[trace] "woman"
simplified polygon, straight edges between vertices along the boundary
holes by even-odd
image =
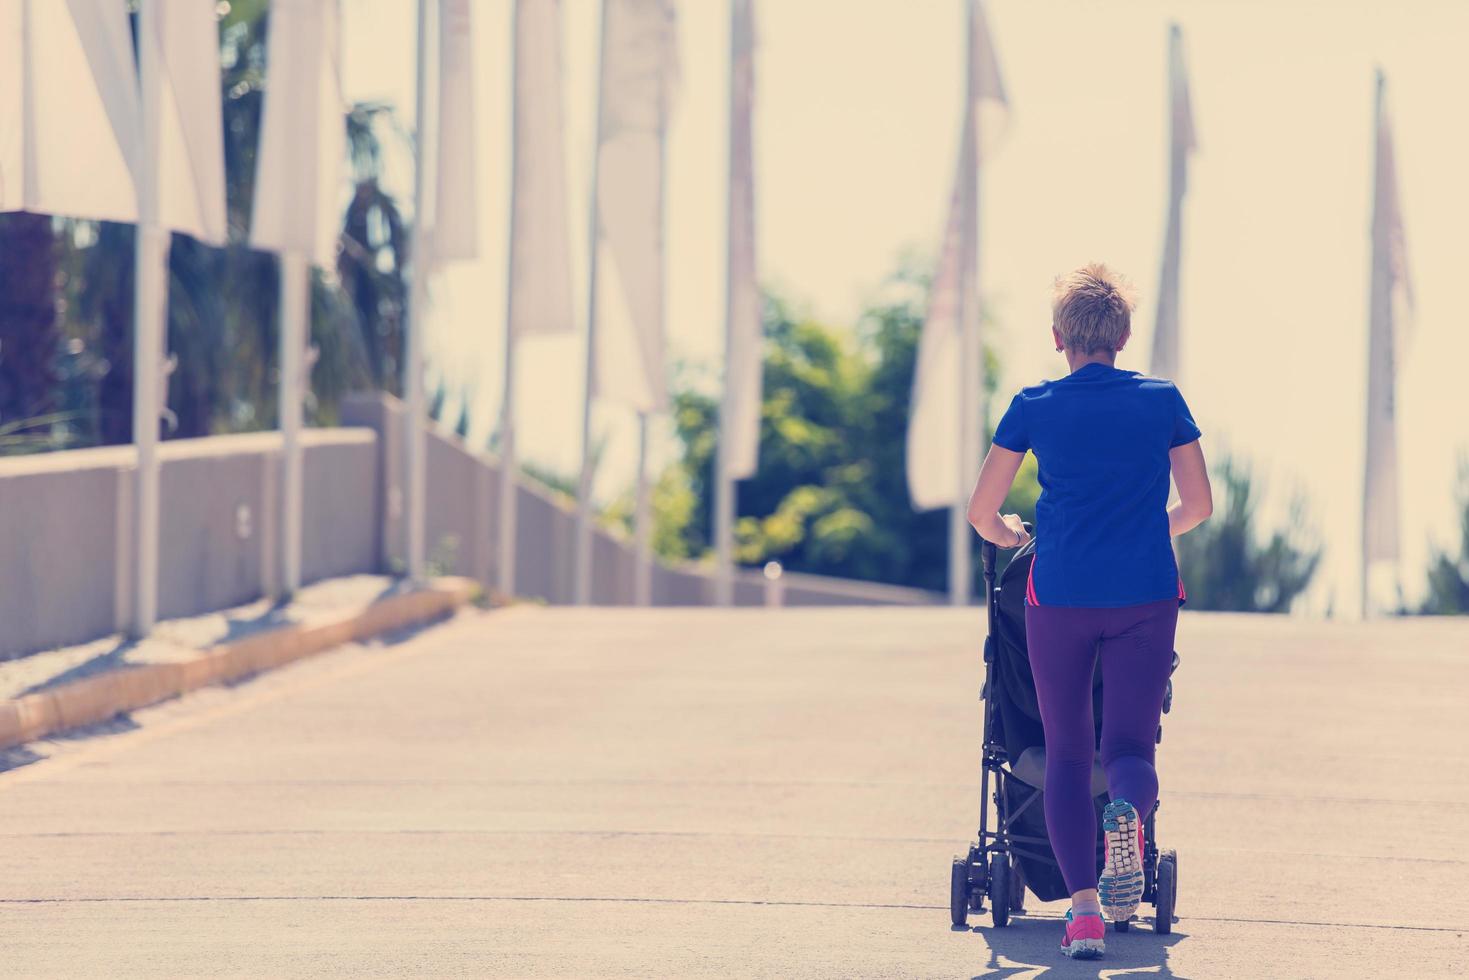
[[[1104,950],[1104,912],[1116,922],[1133,916],[1143,892],[1141,825],[1158,798],[1153,748],[1171,663],[1179,607],[1185,598],[1170,541],[1208,518],[1213,504],[1197,427],[1175,384],[1113,366],[1129,339],[1133,301],[1124,282],[1103,265],[1091,265],[1056,280],[1051,335],[1070,368],[1069,376],[1020,390],[999,423],[970,501],[967,517],[981,536],[1003,548],[1019,547],[1029,539],[1018,515],[998,513],[1027,450],[1035,452],[1042,491],[1036,507],[1037,548],[1027,587],[1026,628],[1046,744],[1045,814],[1049,836],[1073,903],[1067,916],[1061,951],[1075,958],[1098,958]],[[1089,786],[1095,748],[1091,692],[1096,658],[1101,657],[1104,707],[1101,755],[1112,801],[1104,811],[1105,866],[1099,880],[1095,866],[1096,820]],[[1168,507],[1170,472],[1178,491],[1178,502]]]

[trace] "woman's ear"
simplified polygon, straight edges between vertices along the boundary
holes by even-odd
[[[1064,349],[1064,344],[1054,324],[1051,330],[1054,342],[1056,346],[1056,351],[1061,353]]]
[[[1117,352],[1121,352],[1131,337],[1131,330],[1130,325],[1125,329],[1116,347]]]

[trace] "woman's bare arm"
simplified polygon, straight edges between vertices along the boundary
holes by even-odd
[[[1001,516],[998,511],[1010,489],[1025,455],[993,444],[983,463],[976,485],[969,502],[967,514],[969,522],[984,539],[1004,548],[1017,547],[1028,539],[1019,517],[1013,514]]]
[[[1170,535],[1176,537],[1196,527],[1212,514],[1212,492],[1200,439],[1170,450],[1170,464],[1179,499],[1168,511]]]

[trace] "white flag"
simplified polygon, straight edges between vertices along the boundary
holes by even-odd
[[[906,447],[907,476],[911,500],[919,510],[958,504],[961,474],[968,475],[978,464],[978,459],[963,459],[959,450],[961,423],[961,384],[977,372],[975,365],[965,365],[961,353],[965,330],[977,331],[979,316],[977,281],[978,242],[977,179],[979,167],[998,144],[1008,120],[1008,102],[981,4],[973,3],[968,42],[968,97],[964,103],[959,154],[940,256],[931,287],[928,312],[919,341]],[[983,394],[976,391],[970,403],[978,410]]]
[[[512,335],[571,332],[575,326],[572,296],[562,91],[561,0],[517,0],[515,19],[515,53],[511,267],[510,330]]]
[[[157,184],[160,226],[194,236],[207,244],[224,245],[227,235],[218,26],[214,0],[148,0],[159,5],[157,23],[162,88],[160,110]]]
[[[1407,264],[1404,229],[1397,189],[1391,122],[1385,98],[1385,81],[1379,72],[1377,96],[1376,165],[1372,230],[1372,266],[1370,296],[1365,479],[1364,483],[1363,572],[1376,560],[1397,560],[1399,544],[1398,522],[1399,514],[1397,450],[1396,368],[1410,324],[1413,299]]]
[[[756,262],[753,140],[754,60],[754,29],[753,0],[733,0],[730,127],[730,144],[728,220],[728,291],[725,412],[721,421],[721,439],[727,440],[727,477],[741,480],[756,474],[761,416],[763,343],[762,314]]]
[[[1169,36],[1170,119],[1170,184],[1168,214],[1150,366],[1152,376],[1174,379],[1178,377],[1180,364],[1179,305],[1180,290],[1182,201],[1186,190],[1188,157],[1197,147],[1180,27],[1172,25]]]
[[[662,410],[667,402],[664,356],[664,139],[678,72],[676,14],[671,0],[604,0],[598,195],[600,232],[605,239],[611,274],[603,277],[606,291],[597,301],[603,313],[596,342],[596,395],[647,412]]]
[[[439,12],[439,54],[437,179],[433,197],[435,202],[431,241],[435,260],[440,263],[475,259],[478,254],[478,213],[475,145],[477,130],[473,94],[474,84],[473,39],[470,0],[441,0]]]
[[[141,123],[133,45],[125,5],[114,0],[0,0],[0,211],[20,210],[101,220],[133,222],[137,219],[136,167]]]
[[[346,137],[345,108],[341,87],[340,36],[338,0],[272,0],[269,15],[266,54],[266,82],[256,174],[250,244],[257,248],[305,255],[318,265],[327,266],[334,261],[341,228],[341,194]]]

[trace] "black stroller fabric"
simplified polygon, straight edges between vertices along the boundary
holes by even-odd
[[[1033,539],[1016,552],[1000,576],[997,631],[998,646],[997,657],[1001,661],[996,702],[1000,712],[1002,740],[1008,756],[1013,763],[1027,747],[1044,746],[1044,736],[1027,646],[1025,620],[1026,583],[1034,557],[1035,543]],[[1100,739],[1102,702],[1100,669],[1093,680],[1093,705],[1098,743]]]
[[[1044,747],[1044,735],[1026,641],[1024,612],[1027,580],[1034,557],[1034,540],[1018,550],[1000,576],[994,672],[991,707],[997,711],[999,723],[997,734],[1012,765],[1028,747]],[[1049,844],[1044,817],[1043,792],[1008,774],[1002,783],[1009,821],[1008,831],[1011,837],[1035,838],[1037,842],[1014,843],[1012,851],[1017,857],[1027,887],[1042,901],[1054,901],[1070,896]],[[1094,718],[1100,739],[1101,711],[1101,677],[1098,669],[1093,680]],[[1100,827],[1101,814],[1109,799],[1103,794],[1094,799]],[[1100,869],[1102,856],[1099,833],[1097,865]]]

